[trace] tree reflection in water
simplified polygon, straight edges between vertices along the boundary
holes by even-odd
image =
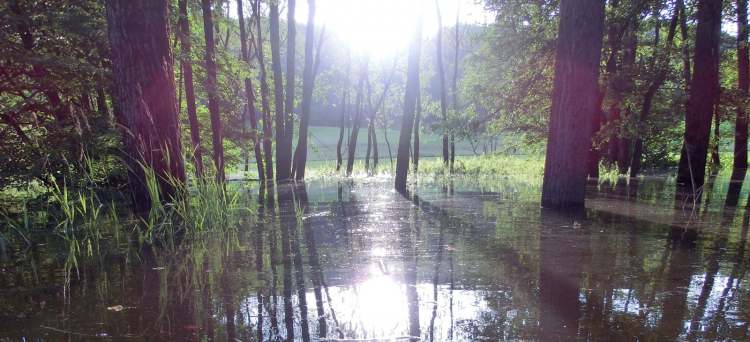
[[[749,305],[745,275],[747,239],[750,214],[744,202],[748,195],[736,174],[732,183],[718,176],[701,206],[691,213],[675,207],[673,188],[656,179],[590,185],[586,211],[578,213],[562,213],[538,209],[538,185],[483,182],[472,179],[422,180],[409,194],[389,191],[390,180],[376,177],[336,182],[294,183],[256,187],[243,201],[249,210],[239,225],[180,245],[114,249],[81,263],[78,276],[62,288],[59,244],[45,244],[3,260],[0,276],[0,336],[14,339],[41,337],[76,339],[99,336],[159,340],[248,340],[252,341],[381,339],[439,341],[466,341],[510,339],[569,340],[645,339],[650,340],[747,339]],[[108,310],[120,304],[121,310]]]

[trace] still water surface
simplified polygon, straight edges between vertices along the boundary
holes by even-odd
[[[113,251],[82,265],[66,287],[58,243],[43,244],[2,260],[0,278],[0,340],[82,340],[109,338],[133,340],[304,341],[417,340],[426,341],[567,340],[655,340],[748,339],[749,307],[746,242],[750,213],[745,208],[746,192],[724,181],[717,190],[708,192],[701,207],[691,211],[686,203],[675,203],[669,183],[657,178],[617,184],[589,184],[585,213],[565,214],[539,209],[539,186],[472,179],[422,180],[412,194],[403,195],[391,190],[392,179],[376,177],[351,181],[323,181],[283,185],[274,190],[250,188],[255,204],[240,227],[174,247],[140,247],[136,252],[118,253]]]

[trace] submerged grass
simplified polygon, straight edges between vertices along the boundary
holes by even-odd
[[[197,181],[191,188],[173,180],[166,180],[178,190],[173,197],[165,198],[160,188],[156,173],[151,169],[144,167],[147,188],[152,205],[150,211],[144,214],[136,214],[129,210],[121,210],[130,206],[110,199],[107,203],[101,199],[95,186],[71,187],[64,182],[60,183],[54,182],[44,207],[32,210],[24,201],[19,212],[11,214],[0,210],[0,218],[3,224],[0,230],[0,254],[5,255],[6,250],[14,247],[34,245],[32,233],[51,233],[60,238],[64,246],[64,264],[66,285],[73,274],[77,275],[81,259],[89,260],[101,258],[108,254],[137,249],[145,245],[158,245],[169,248],[177,246],[177,240],[199,240],[203,234],[236,230],[243,218],[254,220],[257,202],[250,200],[245,184],[235,183],[220,184],[212,180]],[[31,212],[47,212],[49,216],[45,222],[38,223],[33,220]]]

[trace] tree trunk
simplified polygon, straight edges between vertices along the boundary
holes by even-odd
[[[286,56],[287,68],[286,66],[285,111],[283,152],[282,156],[277,155],[277,158],[283,159],[284,170],[277,170],[277,179],[282,180],[290,179],[292,175],[291,169],[292,165],[292,143],[294,135],[294,116],[296,78],[295,62],[296,56],[296,25],[295,16],[296,0],[287,0],[287,34],[286,41],[287,45]]]
[[[642,129],[650,115],[653,99],[659,89],[663,85],[669,70],[669,62],[672,50],[674,38],[676,34],[676,28],[679,17],[680,10],[677,6],[671,19],[664,51],[661,55],[658,52],[658,38],[654,40],[653,65],[653,69],[658,69],[654,78],[643,97],[643,101],[636,129],[636,139],[631,166],[631,177],[635,177],[640,173],[642,165],[643,146]],[[658,32],[655,30],[656,37],[658,37]]]
[[[562,208],[567,207],[583,207],[584,202],[587,170],[585,159],[591,147],[591,126],[592,116],[598,112],[597,104],[598,74],[602,42],[604,15],[604,2],[600,0],[562,0],[560,4],[560,19],[556,55],[554,84],[545,165],[542,194],[542,205],[546,207]]]
[[[587,176],[593,178],[599,178],[599,165],[601,158],[601,151],[592,145],[587,154]],[[603,113],[602,108],[604,96],[604,91],[600,89],[597,92],[597,110],[591,118],[591,137],[594,138],[600,130],[602,125]]]
[[[113,118],[111,113],[108,107],[105,92],[103,88],[99,87],[96,91],[97,91],[97,110],[103,117],[107,119],[108,124],[113,124]]]
[[[372,105],[372,88],[368,78],[366,86],[367,90],[367,101],[366,99],[367,106],[367,110],[370,115],[368,119],[367,134],[367,145],[365,159],[365,170],[368,174],[370,171],[370,160],[372,148],[373,139],[372,135],[373,133],[372,128],[373,120],[375,109]]]
[[[454,47],[454,58],[452,88],[454,115],[459,116],[458,91],[457,84],[458,80],[459,62],[459,48],[460,44],[459,37],[459,7],[457,7],[455,26]],[[455,160],[455,137],[453,132],[450,137],[450,172],[453,172]]]
[[[248,76],[244,81],[245,93],[247,104],[247,113],[249,113],[249,118],[252,132],[250,134],[251,142],[253,146],[256,161],[258,176],[261,181],[265,179],[263,159],[260,143],[258,139],[257,114],[255,103],[255,99],[254,88],[251,80]],[[237,6],[241,45],[241,52],[242,60],[249,65],[250,63],[250,55],[247,42],[247,34],[245,26],[243,4],[243,0],[237,0]],[[243,123],[243,128],[245,127]]]
[[[721,90],[719,90],[719,95],[716,97],[713,111],[714,127],[713,125],[714,130],[710,144],[711,148],[711,166],[716,173],[721,168],[720,162],[719,148],[720,142],[720,123],[721,125],[720,106]]]
[[[339,136],[336,149],[337,159],[336,171],[339,172],[342,164],[342,149],[343,141],[345,134],[345,124],[348,120],[347,119],[347,105],[349,89],[349,75],[351,68],[351,54],[349,54],[347,61],[346,76],[346,80],[344,88],[342,92],[341,107],[340,125]]]
[[[408,59],[407,74],[404,107],[404,113],[400,133],[397,156],[397,160],[395,182],[395,189],[400,192],[406,192],[407,178],[408,175],[410,142],[412,133],[414,126],[414,119],[419,93],[419,64],[422,35],[422,19],[420,15],[418,19],[417,28],[410,49]]]
[[[355,107],[355,116],[353,121],[347,150],[348,155],[346,175],[351,176],[355,159],[357,141],[362,113],[363,99],[363,91],[364,83],[366,79],[368,71],[368,64],[366,60],[358,83]]]
[[[388,151],[389,158],[391,170],[393,169],[393,159],[391,147],[388,137],[388,130],[387,132],[388,125],[387,121],[385,121],[383,127],[383,134],[384,138]]]
[[[146,184],[146,175],[139,163],[153,169],[156,175],[164,200],[176,195],[177,189],[186,179],[181,150],[180,135],[172,61],[169,40],[168,1],[132,0],[129,1],[107,1],[106,6],[109,39],[112,53],[112,62],[119,109],[128,131],[126,142],[126,148],[130,157],[128,161],[133,179],[130,183],[133,190],[134,202],[137,210],[144,211],[150,209],[151,199]]]
[[[421,93],[420,89],[417,89],[416,109],[413,132],[414,137],[413,146],[412,150],[413,156],[412,160],[414,173],[418,172],[419,161],[420,157],[420,140],[421,118],[422,107],[421,104]],[[397,157],[398,160],[398,154]]]
[[[279,20],[278,1],[271,1],[269,5],[270,11],[269,15],[270,29],[270,37],[274,86],[275,119],[276,159],[276,180],[283,180],[288,179],[291,166],[291,160],[285,156],[285,145],[286,139],[284,101],[283,78],[281,68],[280,45]]]
[[[748,140],[748,120],[746,110],[746,103],[750,86],[750,55],[748,47],[748,39],[747,0],[737,0],[738,33],[737,42],[737,58],[738,80],[739,101],[737,101],[735,131],[734,154],[734,169],[747,169],[748,161],[748,154],[747,150]]]
[[[257,59],[259,63],[261,88],[261,101],[263,113],[263,148],[265,159],[265,180],[273,180],[273,163],[271,114],[269,100],[269,89],[267,79],[267,70],[265,64],[265,57],[263,50],[264,41],[262,37],[260,5],[260,0],[256,0],[253,5],[254,10],[257,40],[256,53]]]
[[[677,180],[678,187],[688,190],[694,195],[704,183],[707,154],[712,115],[719,88],[718,71],[722,0],[699,0],[698,5],[698,22],[696,30],[694,67],[694,74],[690,85],[686,113],[684,140],[678,169]]]
[[[313,54],[315,30],[314,26],[315,12],[315,0],[308,0],[308,20],[306,25],[305,46],[305,55],[303,77],[303,87],[302,114],[300,124],[298,142],[295,152],[294,158],[293,177],[298,180],[304,179],[307,156],[307,148],[308,132],[314,84]]]
[[[443,163],[445,167],[448,167],[450,158],[449,153],[449,143],[447,129],[447,99],[445,81],[445,76],[442,43],[442,20],[440,10],[439,1],[435,0],[436,13],[437,17],[438,29],[436,40],[436,49],[437,71],[439,76],[440,92],[440,104],[442,124],[442,153]]]
[[[201,0],[203,15],[204,32],[206,45],[205,52],[206,76],[206,88],[208,96],[208,106],[211,124],[213,145],[213,155],[216,171],[216,180],[221,183],[225,180],[223,139],[222,124],[219,109],[217,74],[217,67],[215,61],[215,53],[214,30],[212,11],[212,0]]]
[[[683,64],[683,76],[685,83],[685,92],[688,93],[692,77],[690,56],[689,37],[687,23],[687,19],[688,15],[683,0],[676,0],[676,5],[679,9],[680,13],[680,26],[682,42]]]

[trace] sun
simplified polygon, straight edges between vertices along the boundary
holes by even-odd
[[[429,38],[436,34],[438,26],[435,0],[316,0],[316,27],[326,26],[326,31],[336,36],[348,45],[354,54],[365,55],[375,59],[386,59],[406,52],[416,29],[419,18],[421,17],[423,38]],[[456,14],[460,12],[460,22],[465,23],[487,23],[490,18],[489,14],[473,0],[438,0],[442,16],[443,27],[454,26]],[[297,0],[296,21],[306,23],[308,10],[306,0]]]

